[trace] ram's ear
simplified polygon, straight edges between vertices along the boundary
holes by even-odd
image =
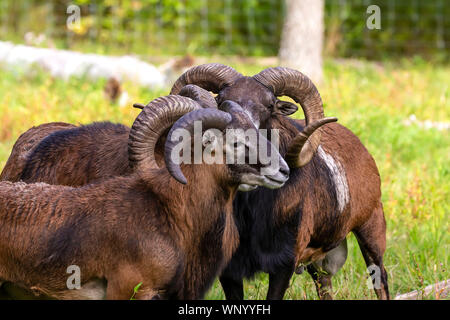
[[[292,114],[296,112],[298,110],[298,106],[296,104],[289,102],[285,101],[277,100],[274,110],[276,114],[279,114],[287,116]]]

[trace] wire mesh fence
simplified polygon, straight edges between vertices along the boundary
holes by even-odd
[[[133,52],[137,54],[169,55],[190,53],[197,54],[274,55],[278,52],[285,13],[285,0],[90,0],[56,0],[52,1],[30,0],[0,0],[0,38],[20,42],[32,40],[62,48],[73,48],[112,53],[119,52]],[[325,54],[336,56],[357,56],[371,58],[381,58],[387,55],[440,54],[448,55],[450,43],[450,4],[448,0],[325,0]],[[366,27],[368,5],[378,5],[381,12],[381,29],[371,30]],[[67,8],[75,4],[80,10],[80,20],[76,28],[69,28],[67,23],[69,15]]]

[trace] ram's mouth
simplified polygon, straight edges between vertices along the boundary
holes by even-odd
[[[243,175],[241,178],[240,184],[237,190],[246,192],[254,190],[259,186],[265,187],[271,189],[277,189],[282,187],[289,178],[290,177],[282,172],[278,172],[273,175],[259,175],[251,173]]]
[[[264,182],[263,186],[271,189],[275,189],[280,188],[284,185],[287,180],[285,179],[276,179],[275,177],[271,176],[265,176],[264,178]]]
[[[240,184],[238,188],[239,191],[244,192],[248,192],[254,190],[258,188],[258,185],[242,184]]]
[[[238,188],[239,191],[246,192],[251,191],[256,189],[260,186],[265,187],[271,189],[276,189],[280,188],[284,185],[287,180],[285,179],[278,179],[272,176],[260,176],[257,180],[253,181],[247,181],[247,183],[241,183]]]

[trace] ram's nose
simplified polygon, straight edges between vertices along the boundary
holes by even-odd
[[[283,158],[280,158],[280,164],[279,171],[286,179],[286,181],[289,177],[290,171],[289,167]]]
[[[288,166],[284,160],[280,157],[278,169],[275,174],[266,176],[266,187],[274,189],[282,187],[286,182],[289,178],[289,175],[290,171]]]

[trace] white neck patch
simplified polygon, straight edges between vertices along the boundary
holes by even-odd
[[[319,156],[323,159],[327,166],[330,171],[331,175],[335,185],[339,211],[342,212],[345,207],[348,203],[350,198],[348,185],[346,175],[342,165],[329,154],[325,152],[320,145],[317,150]]]

